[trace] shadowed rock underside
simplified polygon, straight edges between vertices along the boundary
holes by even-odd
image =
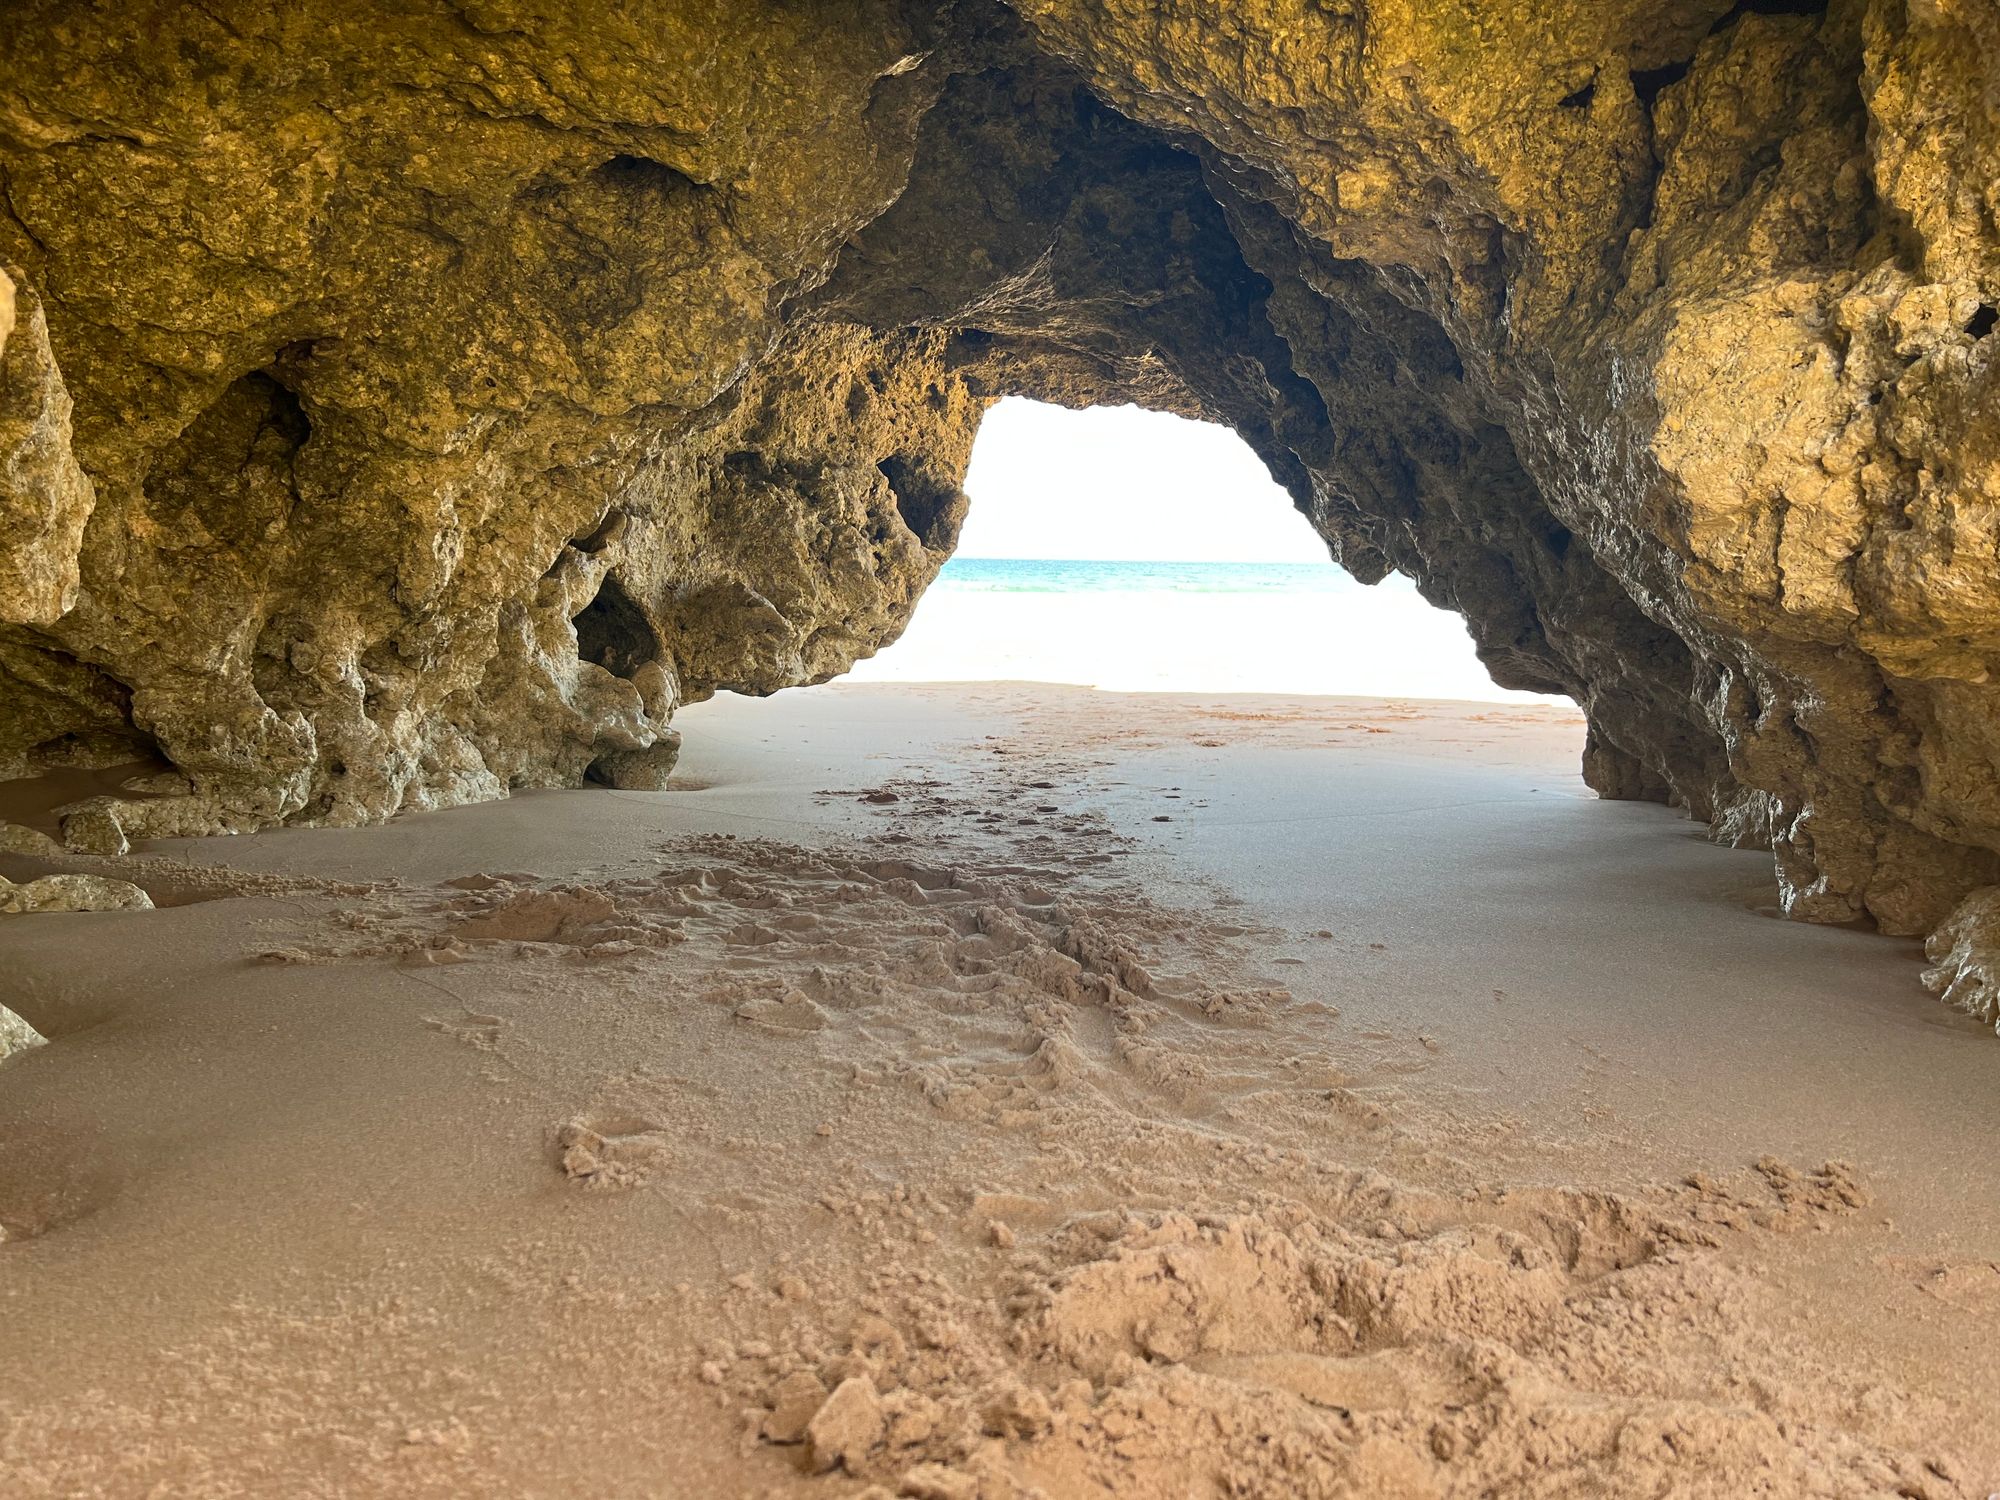
[[[551,784],[662,785],[678,703],[826,680],[895,637],[957,539],[969,446],[984,406],[1010,392],[1072,405],[1132,401],[1234,428],[1358,578],[1400,570],[1465,619],[1496,682],[1574,696],[1590,719],[1585,775],[1604,796],[1672,801],[1731,841],[1770,846],[1792,915],[1919,934],[2000,875],[2000,517],[2000,15],[1981,0],[1247,0],[972,0],[619,6],[476,0],[456,4],[89,7],[43,0],[17,8],[0,54],[0,775],[159,759],[144,795],[79,805],[64,825],[72,846],[287,822],[349,824]]]

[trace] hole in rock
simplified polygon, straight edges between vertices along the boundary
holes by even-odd
[[[591,176],[600,184],[614,189],[634,193],[669,194],[696,189],[699,185],[679,171],[665,164],[647,157],[630,154],[619,154],[608,159],[592,171]]]
[[[624,532],[628,519],[625,511],[614,505],[608,509],[598,524],[588,532],[571,540],[569,546],[579,552],[589,555],[599,553],[618,539]]]
[[[1686,78],[1692,65],[1691,58],[1667,64],[1653,69],[1634,70],[1629,74],[1632,88],[1641,106],[1651,113],[1661,93],[1668,87]]]
[[[1827,12],[1827,0],[1738,0],[1737,4],[1718,17],[1706,34],[1712,37],[1724,32],[1748,15],[1783,16],[1821,16]],[[1651,114],[1662,91],[1687,77],[1694,59],[1686,58],[1648,69],[1635,69],[1630,72],[1630,80],[1637,100]],[[1560,102],[1567,106],[1578,101],[1578,95],[1572,95]],[[1578,91],[1586,96],[1581,102],[1587,102],[1587,91]]]
[[[660,654],[660,642],[649,620],[615,575],[607,574],[596,595],[574,619],[579,658],[627,680]]]
[[[2000,310],[1989,304],[1982,303],[1965,326],[1966,333],[1975,340],[1983,339],[1992,332],[2000,318]]]
[[[899,454],[883,459],[877,466],[889,485],[899,513],[908,529],[927,546],[936,546],[945,539],[940,533],[942,523],[948,516],[958,492],[955,486],[937,481],[906,457]]]
[[[1578,89],[1562,98],[1559,102],[1560,107],[1571,109],[1584,109],[1590,105],[1594,97],[1596,86],[1595,77]]]
[[[312,436],[312,424],[297,394],[278,377],[296,378],[302,358],[294,345],[281,352],[282,369],[249,372],[232,382],[209,407],[155,455],[143,483],[151,511],[166,525],[180,525],[182,515],[193,515],[214,539],[230,550],[247,553],[267,542],[273,528],[285,525],[297,496],[291,481],[293,462]],[[282,482],[251,481],[249,475],[282,476]]]
[[[1241,438],[1225,428],[1128,406],[1075,410],[1009,397],[986,414],[965,484],[971,500],[957,550],[920,601],[903,638],[851,672],[860,681],[1020,680],[1094,685],[1108,690],[1339,694],[1359,696],[1562,702],[1495,686],[1460,616],[1432,606],[1401,573],[1368,587],[1331,559],[1326,544]],[[901,459],[882,464],[914,531],[927,522],[926,495]],[[1552,518],[1546,524],[1549,555],[1558,561],[1572,539]]]

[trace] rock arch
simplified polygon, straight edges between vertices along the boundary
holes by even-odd
[[[1467,620],[1497,681],[1575,696],[1591,720],[1585,773],[1604,795],[1673,801],[1731,840],[1770,845],[1792,914],[1920,933],[2000,873],[2000,527],[1996,208],[2000,135],[1981,103],[2000,69],[2000,24],[1981,6],[1567,0],[1518,8],[1344,0],[1114,6],[1047,0],[616,7],[507,0],[352,20],[351,8],[150,6],[143,25],[80,20],[56,0],[30,0],[0,42],[0,250],[12,294],[0,304],[0,772],[153,743],[190,778],[188,795],[93,812],[90,836],[361,819],[563,781],[670,746],[672,708],[724,685],[759,691],[824,680],[894,636],[955,541],[971,434],[992,398],[1136,402],[1232,426],[1358,577],[1400,570]],[[609,674],[578,653],[575,624],[610,579],[652,640]]]

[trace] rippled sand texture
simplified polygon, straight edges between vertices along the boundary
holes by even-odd
[[[1990,1080],[1990,1041],[1922,994],[1907,945],[1758,916],[1757,859],[1695,843],[1663,812],[1587,801],[1573,777],[1575,721],[1556,709],[1327,700],[1157,699],[991,684],[978,689],[845,689],[691,713],[686,782],[667,793],[556,792],[364,829],[179,842],[90,867],[159,890],[159,910],[1,917],[22,1013],[52,1041],[0,1065],[0,1274],[9,1357],[0,1363],[0,1459],[12,1494],[1052,1496],[1984,1496],[2000,1466],[1992,1406],[2000,1317],[1991,1149],[1924,1139]],[[1758,994],[1652,956],[1685,920],[1661,884],[1709,910],[1705,942],[1761,983],[1760,960],[1824,997],[1801,1035],[1743,1024]],[[1928,1095],[1891,1078],[1865,1100],[1836,1062],[1873,1037],[1929,1073]],[[1756,1083],[1780,1052],[1832,1102],[1823,1118]]]

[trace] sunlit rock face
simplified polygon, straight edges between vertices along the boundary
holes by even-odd
[[[1234,427],[1358,577],[1400,570],[1467,620],[1498,682],[1575,696],[1591,719],[1585,773],[1604,795],[1672,800],[1737,842],[1769,843],[1794,915],[1923,932],[2000,868],[2000,716],[1988,674],[2000,651],[2000,111],[2000,13],[1984,0],[1516,0],[1021,0],[1016,4],[819,3],[100,6],[30,0],[0,35],[0,774],[163,756],[169,793],[80,811],[78,841],[287,822],[359,822],[539,784],[657,785],[671,761],[673,708],[722,687],[759,692],[825,679],[894,637],[956,540],[970,439],[991,398],[1137,402]]]

